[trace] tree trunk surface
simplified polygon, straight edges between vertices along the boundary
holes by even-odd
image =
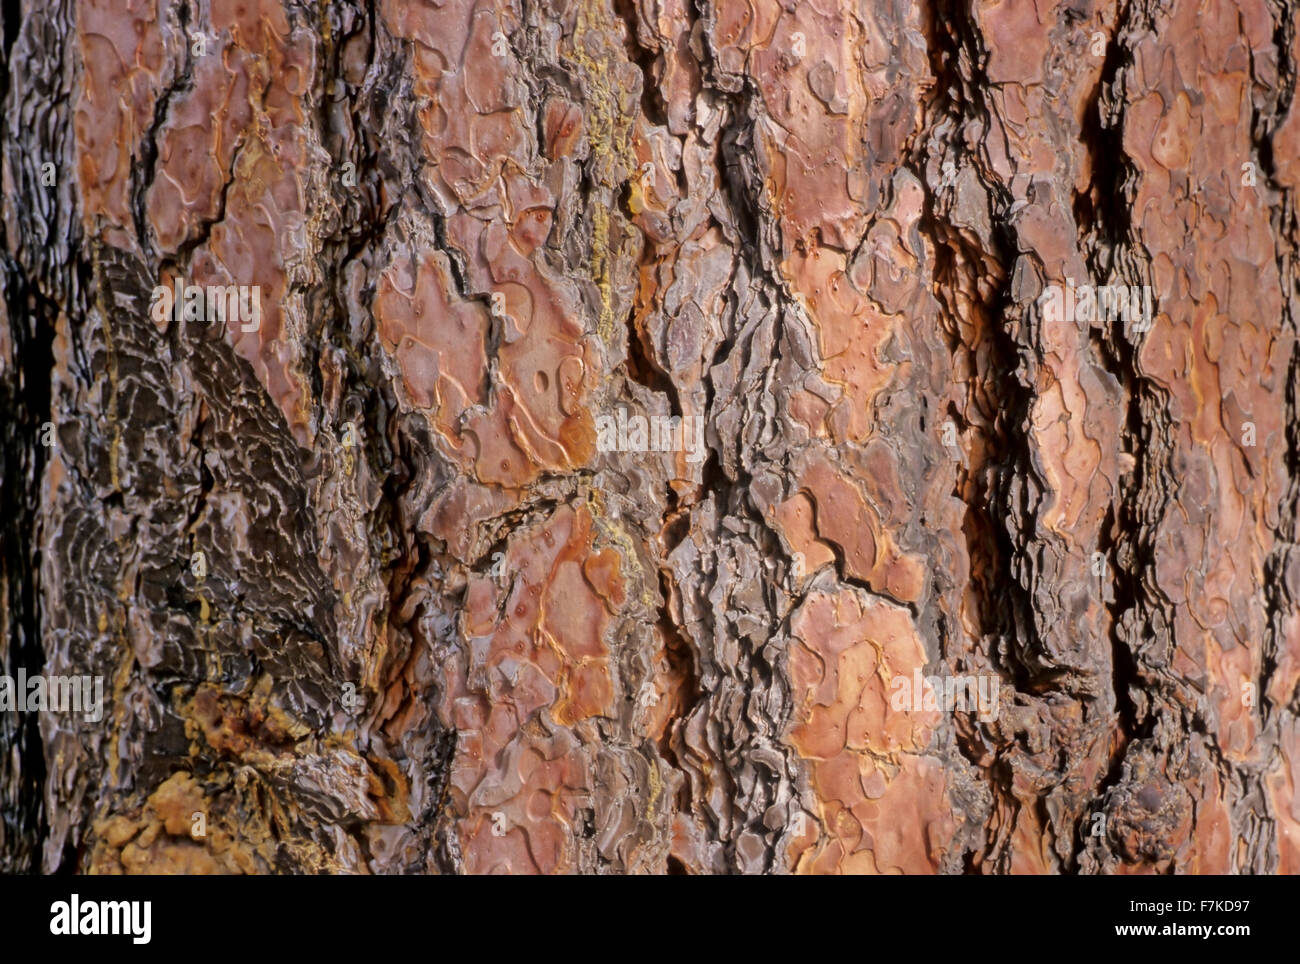
[[[4,3],[0,343],[3,674],[102,680],[102,712],[0,712],[0,870],[53,872],[1300,873],[1300,620],[1297,224],[1300,41],[1295,0],[956,2],[717,0],[189,0],[21,0]]]

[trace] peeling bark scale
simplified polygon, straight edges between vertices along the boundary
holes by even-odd
[[[933,0],[6,0],[1,11],[0,466],[5,531],[0,572],[0,870],[105,873],[1300,873],[1300,472],[1298,7],[1295,0]]]

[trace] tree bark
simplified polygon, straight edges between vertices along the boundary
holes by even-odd
[[[1300,590],[1295,253],[1300,162],[1297,7],[1291,0],[1182,4],[676,0],[327,0],[27,0],[3,4],[1,346],[4,674],[102,677],[104,713],[0,712],[0,870],[58,872],[1300,873]],[[258,317],[186,300],[186,286],[244,288]]]

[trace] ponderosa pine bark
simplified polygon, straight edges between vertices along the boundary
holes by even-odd
[[[326,0],[26,0],[4,4],[0,349],[4,675],[102,677],[103,714],[0,712],[0,870],[101,872],[1294,873],[1300,870],[1300,555],[1296,555],[1297,467],[1297,5],[1290,0],[901,3],[840,0]]]

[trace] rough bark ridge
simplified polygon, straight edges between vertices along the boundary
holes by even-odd
[[[1300,185],[1297,5],[1287,2],[772,0],[321,0],[7,0],[3,6],[0,356],[3,672],[102,675],[105,717],[0,712],[0,870],[120,872],[1300,872],[1300,606],[1296,188]],[[183,320],[153,311],[156,286],[257,285],[261,325]],[[898,699],[899,683],[927,676],[997,683],[992,708]],[[1152,292],[1150,321],[1048,297],[1084,285]],[[675,437],[638,438],[639,416],[679,417]]]

